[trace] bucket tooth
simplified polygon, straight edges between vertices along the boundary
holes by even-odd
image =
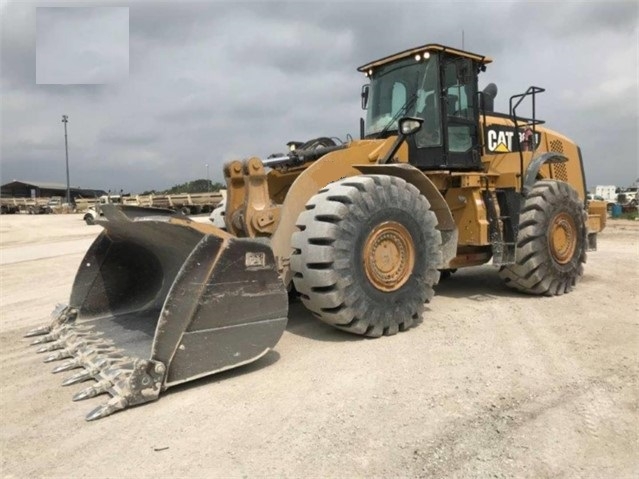
[[[56,332],[53,332],[40,337],[32,342],[31,341],[31,345],[35,345],[47,343],[55,341],[59,338],[60,334]]]
[[[59,360],[70,358],[72,357],[72,354],[68,351],[65,349],[63,349],[45,358],[43,362],[47,363]]]
[[[76,358],[71,360],[70,360],[63,363],[62,365],[58,366],[52,370],[52,373],[56,374],[62,372],[82,367],[82,364],[80,359]]]
[[[99,340],[84,339],[75,341],[68,339],[66,340],[59,340],[46,346],[40,348],[35,352],[39,353],[50,352],[63,349],[68,352],[69,356],[64,357],[71,357],[85,349],[89,351],[98,351],[96,352],[108,351],[108,347],[99,345]]]
[[[127,407],[128,403],[124,397],[117,396],[112,398],[107,402],[100,406],[94,409],[86,416],[86,420],[90,421],[102,418],[112,414]]]
[[[47,326],[43,326],[35,328],[27,332],[24,336],[26,338],[44,335],[48,334],[51,330],[51,326],[49,325],[45,325]]]
[[[36,353],[40,354],[42,353],[56,351],[56,350],[63,349],[65,345],[62,341],[55,341],[50,344],[43,346],[36,350]]]
[[[101,380],[95,384],[88,387],[75,394],[72,398],[73,401],[78,401],[86,399],[91,398],[104,393],[108,391],[114,384],[109,380]]]
[[[84,370],[70,377],[63,381],[62,385],[66,386],[86,381],[92,378],[97,378],[102,376],[102,373],[109,376],[110,370],[109,368],[113,367],[117,361],[110,358],[101,358],[99,359],[85,364],[83,363]],[[112,377],[117,377],[117,371]]]
[[[29,330],[24,336],[25,338],[44,335],[47,335],[55,330],[59,330],[65,326],[69,322],[74,320],[77,315],[77,310],[66,305],[62,304],[57,304],[51,314],[51,323],[46,325]]]
[[[103,370],[99,375],[104,379],[80,392],[73,397],[74,401],[85,399],[108,391],[113,396],[109,401],[93,410],[86,416],[86,420],[90,421],[101,418],[128,407],[156,400],[159,396],[166,369],[164,363],[136,358],[124,358],[115,364]]]
[[[32,342],[31,345],[49,343],[49,344],[38,349],[36,352],[39,353],[51,351],[62,348],[66,345],[73,345],[77,347],[96,343],[100,340],[91,336],[90,332],[84,331],[80,331],[70,330],[67,326],[54,330],[54,331]]]
[[[62,382],[62,386],[67,386],[86,381],[93,378],[93,375],[88,371],[83,371],[81,372],[76,374],[72,376],[71,376]]]

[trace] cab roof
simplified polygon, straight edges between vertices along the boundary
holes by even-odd
[[[408,57],[413,56],[419,53],[428,52],[444,52],[459,56],[468,58],[483,64],[487,64],[492,62],[492,58],[481,55],[450,47],[438,44],[426,44],[426,45],[415,47],[374,61],[361,66],[357,68],[358,71],[365,72],[370,69]]]

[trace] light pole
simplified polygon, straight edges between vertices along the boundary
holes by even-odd
[[[207,189],[207,192],[210,192],[211,186],[211,184],[209,178],[209,164],[205,164],[206,168]]]
[[[68,150],[67,131],[68,115],[62,115],[62,122],[64,123],[65,139],[65,143],[66,165],[66,203],[70,205],[70,186],[69,173]]]

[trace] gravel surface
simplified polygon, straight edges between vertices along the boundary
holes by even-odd
[[[70,397],[87,384],[61,388],[62,377],[54,374],[21,336],[30,328],[46,323],[54,304],[66,301],[83,253],[101,228],[84,224],[80,215],[13,215],[0,218],[0,343],[1,471],[4,478],[185,477],[529,477],[630,478],[639,476],[638,356],[639,346],[639,222],[611,221],[599,238],[599,250],[589,254],[585,277],[572,294],[553,298],[521,296],[503,287],[493,266],[463,269],[438,286],[420,325],[395,336],[371,340],[345,334],[313,319],[299,303],[292,303],[288,328],[274,350],[252,365],[171,389],[154,402],[87,424],[83,415],[105,400],[104,396],[74,404]]]

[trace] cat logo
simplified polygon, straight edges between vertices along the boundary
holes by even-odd
[[[512,137],[514,134],[514,132],[499,131],[491,130],[488,133],[488,147],[491,151],[500,152],[504,153],[512,151]]]
[[[485,142],[487,152],[494,154],[516,152],[521,144],[522,151],[533,150],[540,140],[540,133],[536,132],[534,136],[534,145],[531,140],[533,136],[532,131],[528,128],[519,132],[518,138],[515,138],[515,128],[498,125],[491,125],[486,129]]]

